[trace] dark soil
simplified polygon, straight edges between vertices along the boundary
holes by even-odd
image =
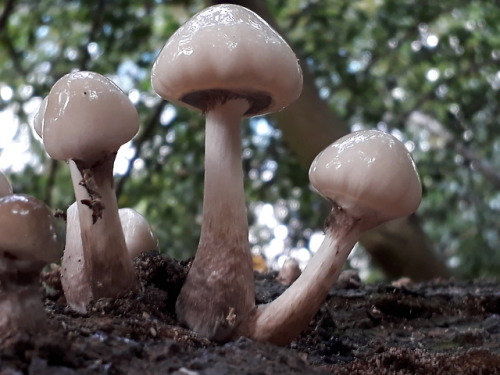
[[[348,281],[332,289],[328,299],[305,332],[288,347],[279,347],[242,338],[223,345],[210,342],[177,325],[174,313],[175,301],[189,266],[151,252],[135,260],[139,276],[143,286],[142,290],[117,299],[102,299],[93,304],[88,315],[77,314],[68,309],[62,296],[57,267],[43,274],[46,311],[49,319],[47,330],[34,336],[22,333],[0,344],[0,375],[34,374],[38,375],[103,374],[176,374],[181,375],[210,374],[487,374],[500,374],[500,284],[484,281],[465,282],[443,281],[415,284],[403,281],[395,285],[364,285]],[[286,288],[275,281],[276,273],[256,274],[257,303],[265,303],[275,298]]]

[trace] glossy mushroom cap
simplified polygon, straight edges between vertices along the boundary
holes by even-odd
[[[129,256],[133,258],[146,251],[158,250],[158,241],[149,224],[145,218],[140,213],[133,209],[129,208],[121,208],[119,211],[120,220],[123,230]]]
[[[99,160],[106,154],[117,151],[120,146],[132,139],[139,129],[139,119],[137,111],[126,95],[110,80],[103,76],[92,72],[80,71],[67,74],[55,83],[48,95],[43,118],[43,138],[46,151],[55,160],[82,160],[90,162]]]
[[[243,7],[230,4],[222,4],[207,8],[194,16],[172,35],[160,53],[152,68],[152,85],[155,91],[165,99],[207,112],[210,108],[214,97],[237,98],[246,98],[251,106],[244,115],[252,116],[281,110],[299,97],[302,87],[302,73],[295,54],[283,38],[272,29],[266,22],[253,12]]]
[[[15,194],[0,198],[0,252],[7,253],[17,259],[33,261],[37,261],[45,263],[55,262],[59,260],[61,253],[61,246],[59,242],[55,220],[49,208],[41,201],[31,196],[19,194]]]
[[[422,193],[420,180],[413,160],[410,154],[402,143],[390,134],[375,130],[366,130],[352,133],[338,140],[328,147],[317,156],[310,167],[309,175],[312,186],[323,196],[335,202],[345,210],[354,210],[354,215],[363,210],[370,210],[376,213],[385,220],[409,215],[417,209],[420,203]]]

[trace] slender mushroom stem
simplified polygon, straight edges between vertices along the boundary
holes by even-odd
[[[92,165],[87,165],[79,161],[70,161],[70,170],[78,208],[85,269],[87,277],[91,284],[91,294],[93,299],[117,294],[135,287],[136,283],[135,274],[131,260],[128,256],[123,256],[127,251],[124,236],[119,217],[116,197],[113,187],[113,165],[116,153],[110,153],[105,156],[103,160]]]
[[[351,216],[339,206],[334,205],[326,224],[326,234],[325,239],[300,276],[288,289],[275,300],[265,305],[258,306],[247,323],[239,328],[240,334],[258,341],[265,341],[280,345],[288,344],[306,327],[325,300],[331,287],[337,279],[348,256],[364,229],[360,222]]]
[[[236,326],[243,320],[254,305],[253,271],[248,241],[248,226],[243,185],[243,173],[241,159],[240,121],[243,114],[249,107],[248,101],[241,99],[232,99],[218,105],[206,114],[205,162],[205,182],[202,229],[197,254],[177,302],[176,310],[179,318],[198,333],[218,341],[226,340],[231,336]]]
[[[239,124],[243,114],[250,106],[246,100],[240,99],[229,101],[206,113],[205,158],[205,183],[203,210],[203,223],[200,244],[214,240],[210,237],[215,234],[223,235],[225,231],[224,226],[236,224],[237,231],[233,231],[232,236],[241,238],[247,245],[247,221],[245,199],[243,183],[243,172],[241,158],[241,128]],[[210,225],[214,221],[218,224],[215,228]],[[219,241],[219,236],[214,239]],[[221,217],[224,221],[220,222]]]

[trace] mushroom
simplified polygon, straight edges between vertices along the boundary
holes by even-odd
[[[227,340],[254,304],[254,293],[252,263],[248,240],[248,226],[243,185],[240,130],[238,125],[243,117],[249,117],[280,110],[299,97],[302,86],[302,73],[294,53],[281,36],[257,15],[244,7],[228,4],[223,4],[210,7],[198,13],[175,32],[165,44],[152,68],[152,87],[163,98],[189,108],[202,111],[206,116],[204,201],[201,234],[196,255],[177,302],[176,311],[179,320],[201,335],[219,341]]]
[[[92,298],[91,290],[89,287],[88,275],[84,272],[84,257],[77,202],[75,202],[66,210],[66,244],[61,264],[61,281],[65,297],[67,302],[73,310],[82,313],[86,313],[88,304]],[[135,210],[130,208],[120,208],[119,215],[121,224],[129,257],[132,259],[144,251],[159,250],[157,239],[147,221],[142,215]]]
[[[153,232],[146,218],[137,211],[131,208],[120,208],[119,211],[120,220],[125,237],[125,240],[129,256],[133,259],[138,256],[143,252],[156,250],[159,251],[158,239]]]
[[[288,344],[305,328],[326,298],[329,290],[337,279],[349,253],[363,232],[387,221],[412,214],[418,207],[421,200],[421,184],[414,162],[403,144],[390,134],[374,130],[368,130],[353,133],[342,138],[332,144],[317,156],[311,166],[309,175],[312,186],[322,195],[332,202],[333,208],[325,223],[326,238],[301,275],[280,297],[268,304],[258,306],[250,317],[238,327],[238,334],[260,341],[265,341],[281,345]]]
[[[301,270],[298,261],[292,257],[288,257],[284,262],[276,278],[279,283],[287,286],[291,285],[301,274]]]
[[[60,258],[61,248],[57,234],[55,219],[50,210],[43,202],[31,196],[19,194],[13,194],[0,198],[0,343],[19,332],[25,331],[33,333],[43,328],[46,318],[39,286],[39,275],[43,267],[48,263],[55,262]]]
[[[131,260],[127,253],[124,235],[120,223],[113,179],[113,165],[117,151],[121,145],[130,140],[138,132],[139,120],[137,111],[126,95],[111,81],[105,77],[93,72],[80,71],[67,74],[56,82],[49,93],[37,119],[42,115],[42,137],[46,151],[53,159],[68,161],[77,202],[83,251],[83,265],[90,294],[84,298],[97,299],[103,297],[112,297],[136,287],[137,281]],[[81,300],[81,304],[86,304],[89,300]]]

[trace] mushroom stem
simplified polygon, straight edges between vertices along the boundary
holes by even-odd
[[[232,334],[235,328],[247,315],[254,305],[253,270],[248,241],[248,226],[243,185],[243,173],[241,159],[240,121],[242,116],[249,107],[248,101],[241,99],[230,99],[217,105],[206,113],[205,164],[205,175],[203,217],[200,239],[195,259],[177,301],[176,309],[179,319],[192,329],[204,336],[219,341],[227,340]]]
[[[87,278],[90,282],[92,299],[116,295],[122,292],[132,289],[136,286],[136,280],[132,262],[128,255],[123,232],[119,218],[117,202],[113,187],[113,164],[117,153],[110,153],[105,156],[102,161],[89,165],[79,161],[70,161],[70,170],[78,208],[83,250],[83,256]]]
[[[20,332],[25,331],[32,333],[43,331],[46,327],[47,317],[39,290],[39,286],[35,284],[15,287],[5,291],[0,291],[0,349],[8,338]]]
[[[327,221],[325,239],[300,276],[288,289],[275,300],[265,305],[260,305],[254,310],[252,316],[238,330],[240,335],[259,341],[264,341],[279,345],[286,345],[299,335],[309,323],[325,300],[331,287],[337,279],[348,256],[364,229],[360,222],[351,216],[338,205],[334,205]]]

